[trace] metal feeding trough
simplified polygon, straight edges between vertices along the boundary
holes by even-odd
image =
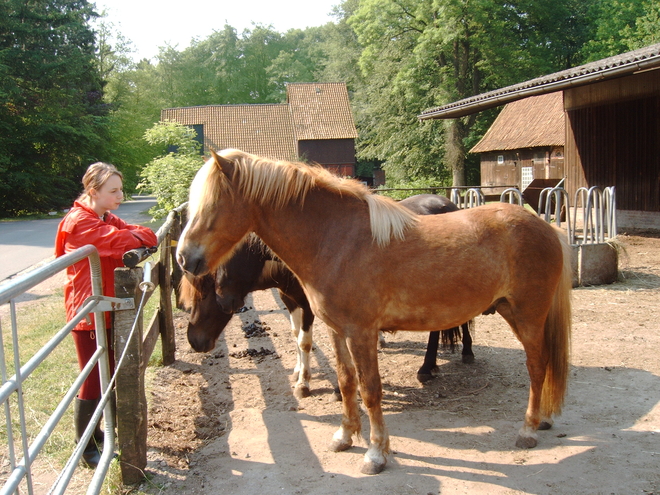
[[[567,193],[562,187],[544,188],[539,195],[537,212],[549,222],[554,222],[557,226],[566,230],[568,240],[573,249],[573,286],[588,286],[614,283],[618,277],[618,253],[614,240],[617,234],[616,215],[615,187],[607,187],[603,190],[597,187],[579,188],[576,192],[572,208]]]
[[[500,201],[522,205],[526,203],[549,223],[554,223],[560,228],[566,231],[567,238],[573,250],[573,286],[589,286],[614,283],[618,277],[618,253],[614,239],[617,235],[615,187],[608,187],[603,190],[597,187],[577,189],[572,206],[567,192],[562,186],[564,179],[534,179],[522,194],[517,188],[508,188],[500,195]],[[486,201],[480,190],[476,188],[465,191],[452,189],[450,199],[462,209],[481,205]]]

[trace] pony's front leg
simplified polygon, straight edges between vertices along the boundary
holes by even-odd
[[[341,336],[333,329],[329,327],[329,333],[336,355],[336,365],[338,382],[342,398],[342,406],[343,410],[341,426],[335,433],[329,447],[331,451],[338,452],[346,450],[352,446],[353,442],[353,436],[360,436],[361,425],[357,400],[357,385],[356,372],[352,357],[349,351],[343,336]]]
[[[310,324],[308,328],[303,328],[303,308],[297,308],[290,312],[290,316],[292,331],[296,339],[297,345],[297,363],[294,372],[297,381],[294,391],[294,396],[298,398],[310,397],[310,390],[309,381],[311,377],[310,358],[310,354],[312,347],[312,325]]]
[[[370,421],[370,444],[365,456],[361,472],[365,474],[375,475],[383,470],[387,462],[387,456],[390,452],[389,443],[389,436],[384,421],[381,404],[382,398],[382,387],[378,367],[377,344],[378,338],[376,330],[360,330],[347,339],[348,348],[353,358],[357,372],[360,391],[363,402],[367,409]]]

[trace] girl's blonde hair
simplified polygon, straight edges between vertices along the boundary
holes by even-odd
[[[84,187],[84,191],[78,199],[81,200],[87,198],[91,189],[99,190],[112,175],[118,175],[123,182],[123,175],[114,165],[102,162],[96,162],[88,167],[88,168],[82,179],[82,183]]]

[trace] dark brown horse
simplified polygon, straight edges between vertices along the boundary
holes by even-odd
[[[472,340],[470,330],[473,320],[456,327],[440,331],[434,331],[430,332],[423,364],[417,372],[417,379],[423,383],[433,378],[433,372],[437,367],[437,356],[441,336],[443,348],[449,348],[453,352],[458,340],[462,338],[462,361],[468,364],[474,362],[474,355],[472,349]],[[446,197],[432,194],[420,194],[402,200],[398,203],[419,215],[433,215],[454,212],[460,209]]]
[[[492,308],[506,320],[526,351],[530,390],[526,414],[515,445],[524,448],[535,447],[542,419],[549,428],[552,415],[561,412],[568,377],[570,336],[571,251],[564,234],[522,207],[503,203],[491,204],[443,215],[416,215],[390,199],[370,193],[366,187],[356,181],[339,179],[323,168],[292,162],[277,162],[234,150],[226,150],[208,160],[196,175],[190,190],[189,221],[179,240],[177,258],[183,269],[197,276],[215,270],[250,231],[258,235],[300,280],[315,315],[328,324],[337,360],[337,374],[343,399],[343,414],[340,429],[334,434],[330,449],[336,451],[348,450],[361,429],[357,393],[358,386],[371,423],[370,442],[361,470],[374,475],[384,469],[390,448],[381,405],[382,391],[377,354],[378,332],[399,330],[426,331],[454,327]]]
[[[294,370],[297,382],[293,392],[298,398],[310,396],[309,380],[311,376],[309,356],[312,346],[312,328],[314,317],[300,283],[285,265],[275,258],[267,247],[256,236],[251,236],[238,246],[230,259],[218,268],[214,274],[207,274],[201,277],[182,277],[179,302],[190,311],[187,337],[192,348],[198,352],[207,352],[213,349],[218,338],[234,314],[244,305],[245,298],[251,291],[277,288],[281,298],[290,314],[293,333],[297,343],[297,364]],[[417,374],[418,381],[425,382],[433,378],[432,370],[437,369],[437,355],[441,336],[443,347],[453,350],[458,341],[462,339],[462,360],[466,363],[473,362],[472,342],[467,322],[460,327],[430,333],[424,361]],[[404,199],[399,203],[417,214],[424,215],[440,214],[459,210],[457,206],[445,197],[431,194],[420,194]]]
[[[181,279],[179,300],[190,312],[187,334],[189,343],[196,352],[207,352],[213,349],[218,338],[234,314],[239,311],[244,304],[245,297],[252,291],[277,288],[281,299],[289,312],[292,330],[297,344],[297,362],[294,372],[297,382],[294,388],[294,395],[299,398],[310,396],[309,381],[311,377],[311,371],[309,358],[312,347],[312,330],[314,316],[301,285],[290,270],[282,263],[275,259],[269,249],[255,236],[250,236],[236,248],[230,259],[213,273],[209,273],[200,277],[186,276]]]

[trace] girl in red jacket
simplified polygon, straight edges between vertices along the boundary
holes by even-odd
[[[97,248],[100,257],[104,295],[114,297],[114,268],[123,266],[122,257],[125,252],[138,247],[151,247],[157,245],[157,238],[150,228],[128,224],[110,212],[117,209],[123,200],[123,175],[112,165],[99,162],[90,165],[83,178],[84,191],[59,225],[55,242],[55,253],[58,257],[91,243]],[[89,260],[85,259],[68,267],[64,291],[67,322],[72,319],[87,297],[92,295]],[[74,403],[74,418],[77,443],[87,427],[101,396],[100,380],[97,365],[84,382]],[[96,334],[93,323],[83,320],[72,331],[80,369],[84,367],[96,350]],[[83,457],[85,464],[95,468],[101,458],[97,443],[102,440],[102,431],[98,428],[86,448]],[[114,368],[110,319],[110,314],[106,313],[108,333],[108,344],[111,373]]]

